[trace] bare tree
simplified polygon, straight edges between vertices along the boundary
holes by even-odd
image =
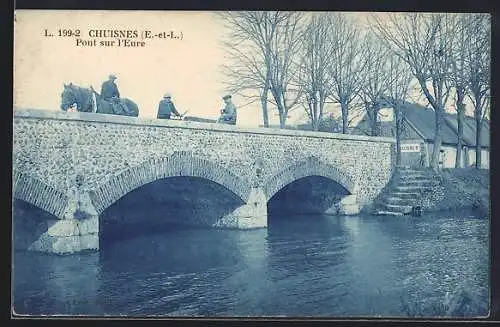
[[[371,135],[376,136],[380,135],[380,121],[379,112],[382,107],[383,96],[387,89],[388,70],[387,61],[389,54],[388,50],[373,33],[369,32],[365,35],[363,43],[367,50],[364,52],[365,68],[361,73],[360,83],[362,86],[359,95],[363,103],[371,128]]]
[[[453,55],[451,59],[452,68],[450,72],[450,82],[455,91],[455,108],[457,112],[457,144],[456,151],[455,168],[460,168],[461,164],[463,141],[463,127],[465,116],[465,105],[464,101],[468,90],[469,80],[469,70],[467,66],[468,62],[466,61],[467,47],[469,46],[470,34],[467,26],[471,18],[465,15],[461,15],[458,19],[456,29],[456,36],[455,43],[452,49],[452,53]]]
[[[333,49],[330,66],[330,73],[332,81],[332,93],[331,98],[339,103],[341,107],[343,126],[343,133],[346,134],[348,129],[349,106],[358,94],[361,86],[359,82],[365,65],[363,53],[365,47],[361,44],[360,31],[355,22],[344,14],[338,13],[328,14],[331,30],[331,41]]]
[[[303,37],[304,43],[301,56],[301,63],[298,76],[298,83],[301,87],[305,95],[305,103],[303,103],[312,126],[313,130],[317,131],[324,113],[325,102],[330,94],[330,90],[329,85],[331,85],[330,75],[328,71],[329,67],[329,63],[333,50],[332,44],[329,39],[331,35],[331,28],[328,17],[321,12],[320,14],[313,14],[309,22],[303,32]]]
[[[431,167],[438,170],[439,157],[442,140],[441,132],[445,105],[449,95],[450,85],[447,81],[450,71],[455,22],[454,21],[455,16],[451,14],[403,13],[401,14],[390,14],[382,20],[375,17],[376,32],[394,52],[398,56],[406,62],[412,73],[419,83],[422,91],[435,112],[435,131]]]
[[[400,57],[393,55],[388,58],[386,69],[387,69],[386,88],[386,93],[387,95],[382,98],[392,106],[394,114],[396,126],[396,165],[401,165],[401,143],[402,125],[403,117],[401,107],[406,99],[408,99],[411,88],[411,82],[413,78],[412,74],[406,63]]]
[[[278,12],[242,11],[240,12],[223,12],[217,13],[217,17],[222,19],[228,33],[223,43],[226,53],[228,64],[223,65],[224,81],[228,92],[239,94],[244,97],[250,98],[250,103],[260,100],[262,108],[263,121],[265,127],[269,127],[268,102],[268,96],[270,81],[271,43],[275,37],[277,24],[279,20]]]
[[[303,39],[302,38],[303,34],[301,30],[302,27],[303,15],[297,12],[282,12],[282,19],[276,28],[276,36],[271,45],[271,60],[270,89],[274,102],[279,114],[280,128],[284,128],[288,117],[288,113],[298,104],[303,92],[300,84],[296,83],[300,65],[299,58],[300,51]]]
[[[262,111],[264,126],[269,127],[268,103],[274,103],[280,116],[280,125],[284,126],[288,111],[297,104],[300,95],[291,83],[295,74],[292,70],[297,68],[295,60],[299,45],[300,25],[301,13],[270,11],[242,11],[240,12],[222,12],[217,14],[229,32],[223,44],[227,52],[228,64],[223,65],[223,70],[225,77],[225,83],[228,91],[239,94],[248,98],[253,102],[260,100]],[[272,95],[272,100],[267,98],[270,91]]]
[[[468,33],[470,38],[466,52],[467,67],[469,68],[469,87],[470,93],[468,94],[474,106],[474,116],[476,124],[476,168],[481,168],[481,134],[484,118],[486,114],[489,103],[490,83],[491,40],[490,31],[491,27],[489,14],[471,14],[467,24],[468,28]]]

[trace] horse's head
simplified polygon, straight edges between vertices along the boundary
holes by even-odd
[[[71,83],[69,84],[64,84],[64,88],[61,97],[61,110],[67,111],[69,107],[75,103],[77,104],[78,111],[92,111],[91,104],[92,106],[91,99],[91,95],[90,91],[79,87]]]
[[[76,88],[72,83],[68,84],[64,84],[64,88],[62,93],[61,96],[61,109],[65,111],[67,111],[69,108],[73,103],[77,103],[79,108],[82,105],[79,103],[79,99]]]

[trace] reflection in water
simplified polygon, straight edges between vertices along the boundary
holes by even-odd
[[[352,241],[347,250],[348,261],[347,265],[350,269],[350,273],[352,277],[352,287],[363,290],[363,296],[358,298],[359,308],[368,308],[368,312],[363,312],[358,309],[349,315],[376,315],[382,313],[387,316],[393,316],[398,314],[397,290],[394,289],[394,284],[399,276],[397,270],[391,269],[394,260],[391,249],[392,243],[390,235],[385,234],[381,231],[378,223],[371,223],[361,217],[350,217],[342,220],[345,228],[352,236]],[[383,297],[385,301],[379,301]]]
[[[268,229],[248,230],[183,229],[132,238],[107,245],[98,253],[89,253],[63,257],[16,251],[14,265],[14,305],[17,313],[44,314],[76,314],[145,316],[150,315],[205,316],[405,316],[410,314],[433,315],[446,313],[437,309],[445,297],[463,284],[475,305],[466,314],[474,316],[486,315],[488,303],[488,220],[471,217],[469,213],[423,215],[419,219],[407,217],[395,218],[364,216],[346,217],[306,216],[270,217]]]
[[[267,273],[268,269],[268,249],[267,236],[268,232],[266,229],[249,230],[245,233],[235,232],[230,234],[237,250],[238,261],[238,265],[232,270],[232,274],[220,285],[224,293],[230,294],[235,301],[229,309],[238,312],[245,312],[249,307],[258,312],[258,314],[265,314],[265,309],[261,307],[263,303],[268,303],[270,299],[268,298],[266,290],[271,286]],[[231,315],[228,310],[228,313],[220,313],[226,315]]]
[[[14,287],[14,311],[19,314],[62,314],[77,315],[87,312],[89,308],[94,307],[98,304],[97,295],[101,285],[99,257],[98,253],[83,253],[77,257],[65,256],[57,256],[28,252],[20,252],[15,255],[13,265],[13,272],[12,280]],[[22,293],[22,297],[17,296]]]

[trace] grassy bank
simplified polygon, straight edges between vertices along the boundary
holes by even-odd
[[[467,318],[472,318],[487,317],[489,313],[489,300],[487,296],[489,290],[482,288],[472,287],[465,282],[461,282],[452,292],[448,292],[441,298],[416,298],[410,295],[406,297],[401,297],[401,310],[406,316],[419,318],[426,317]]]
[[[422,200],[425,204],[427,211],[455,210],[476,208],[484,217],[488,217],[489,211],[490,196],[489,192],[490,176],[489,170],[470,168],[463,168],[459,169],[442,169],[436,176],[440,183],[431,192],[424,194]],[[410,297],[401,299],[401,309],[408,317],[452,317],[461,318],[484,317],[488,315],[489,307],[488,292],[487,285],[480,288],[471,285],[466,281],[462,281],[442,297],[428,298],[420,298]]]
[[[489,170],[470,168],[462,168],[460,169],[444,169],[439,172],[439,176],[441,180],[440,186],[428,197],[428,210],[454,210],[464,208],[476,208],[485,213],[489,213],[489,181],[490,179]]]
[[[483,215],[488,215],[490,199],[489,193],[490,175],[489,170],[483,169],[468,168],[450,169],[443,169],[436,173],[429,168],[423,173],[430,176],[438,182],[429,190],[424,191],[414,204],[421,206],[424,211],[449,211],[465,209],[478,209]],[[400,175],[396,170],[391,179],[382,190],[372,205],[363,208],[363,212],[370,214],[380,208],[383,199],[392,193],[400,181]]]

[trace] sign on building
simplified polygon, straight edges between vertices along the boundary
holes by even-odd
[[[420,144],[418,143],[414,143],[416,144],[401,144],[401,152],[420,152]]]

